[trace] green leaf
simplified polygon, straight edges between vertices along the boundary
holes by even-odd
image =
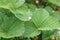
[[[33,13],[33,17],[32,20],[39,30],[50,30],[59,28],[59,22],[54,18],[49,15],[49,12],[44,9],[40,9],[36,10],[34,14]]]
[[[13,14],[11,16],[10,14],[12,13],[7,14],[5,13],[1,13],[0,11],[0,37],[7,38],[16,37],[20,36],[24,33],[25,29],[24,26],[24,22],[23,22],[16,18]]]
[[[53,4],[58,5],[56,6],[60,6],[60,0],[47,0]]]
[[[27,38],[31,37],[34,37],[40,34],[40,32],[36,27],[33,22],[25,22],[25,31],[23,35],[25,37],[29,37]]]
[[[28,5],[30,10],[33,12],[35,12],[35,9],[38,7],[34,6],[36,5],[30,4]]]
[[[54,18],[53,17],[49,17],[41,24],[41,28],[38,29],[43,30],[50,30],[60,28],[59,22]]]
[[[51,16],[55,18],[59,21],[60,19],[60,12],[53,12]]]
[[[15,9],[11,9],[11,10],[15,15],[17,18],[23,21],[30,21],[32,18],[32,13],[26,4],[24,4],[24,5],[14,10]]]
[[[56,11],[55,11],[50,7],[45,7],[45,9],[49,12],[50,16],[51,16],[56,19],[59,20],[60,20],[60,12]]]
[[[0,7],[3,8],[9,8],[10,7],[17,8],[24,4],[25,0],[0,0]]]
[[[44,10],[46,10],[51,13],[49,14],[51,15],[53,11],[52,7],[48,6],[44,8],[46,9]]]

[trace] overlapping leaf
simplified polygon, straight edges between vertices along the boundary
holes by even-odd
[[[40,33],[40,32],[33,22],[26,22],[25,25],[25,31],[23,35],[25,37],[29,37],[27,38],[32,37],[39,35]]]
[[[56,6],[60,6],[60,0],[47,0],[53,4],[58,5]]]
[[[24,4],[25,0],[0,0],[0,8],[5,8],[5,9],[8,9],[6,11],[5,10],[0,9],[0,37],[4,37],[4,38],[11,38],[11,37],[16,37],[16,36],[23,36],[23,37],[33,37],[39,35],[40,34],[40,31],[39,30],[51,30],[51,29],[56,29],[59,28],[60,25],[59,24],[58,20],[56,20],[56,17],[59,19],[60,16],[60,14],[57,14],[57,16],[56,16],[56,12],[54,12],[55,14],[52,14],[52,9],[51,8],[48,8],[48,12],[47,9],[42,9],[41,7],[40,9],[37,9],[36,6],[35,5],[31,5],[31,4],[27,5],[26,3]],[[50,2],[58,6],[60,6],[60,0],[48,0]],[[5,12],[7,12],[6,14]],[[52,16],[50,14],[52,14]],[[36,7],[36,10],[35,10]],[[8,11],[11,11],[11,12]],[[29,8],[31,8],[29,9]],[[13,12],[11,13],[11,12]],[[32,15],[32,14],[34,14]],[[31,12],[32,11],[32,12]],[[58,12],[57,12],[58,13]],[[59,16],[58,15],[59,15]],[[55,17],[55,18],[54,17]],[[32,21],[31,21],[32,20]]]
[[[5,8],[13,7],[16,8],[20,7],[23,3],[24,5],[25,0],[0,0],[0,7]]]
[[[49,30],[59,28],[59,22],[54,18],[49,15],[49,12],[44,9],[38,9],[40,10],[36,10],[33,16],[32,22],[33,21],[39,30]]]
[[[53,16],[51,17],[58,19],[56,20],[60,20],[60,12],[58,11],[53,10],[51,7],[45,7],[45,9],[49,12],[50,16]]]
[[[19,18],[20,20],[22,20],[22,21],[29,21],[31,19],[31,15],[33,14],[30,12],[30,10],[28,9],[28,6],[24,4],[25,0],[0,0],[0,6],[1,8],[6,8],[9,9],[11,12],[13,12],[17,18]],[[24,5],[22,5],[23,3]],[[21,5],[22,5],[22,6]]]
[[[15,37],[18,36],[22,36],[23,34],[23,37],[32,37],[36,36],[40,34],[40,32],[36,27],[33,22],[25,22],[25,23],[17,18],[16,19],[15,15],[8,11],[8,13],[6,9],[0,9],[0,37],[7,38]],[[26,36],[26,34],[27,34],[27,35]]]
[[[8,13],[8,15],[5,13],[1,13],[0,11],[0,37],[9,38],[17,36],[21,36],[24,32],[25,28],[24,27],[24,22],[23,22],[16,18],[13,14],[11,16],[10,14],[12,13]]]
[[[12,9],[11,7],[11,11],[15,14],[16,17],[23,21],[30,21],[32,17],[32,14],[30,10],[27,5],[28,4],[24,4],[24,5],[16,9]]]

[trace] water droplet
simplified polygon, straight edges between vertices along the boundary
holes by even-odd
[[[29,20],[33,18],[31,17],[30,15],[28,18]]]

